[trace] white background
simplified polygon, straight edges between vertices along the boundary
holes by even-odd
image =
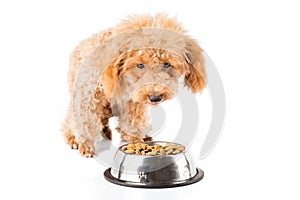
[[[0,175],[0,199],[160,199],[164,198],[178,199],[299,199],[300,160],[300,104],[300,2],[296,0],[253,0],[249,1],[233,0],[224,1],[160,0],[58,1],[15,1],[0,1],[0,85],[1,97],[0,111],[1,127],[0,150],[1,154]],[[152,13],[164,11],[177,16],[192,36],[196,37],[216,65],[224,84],[226,96],[226,120],[221,139],[213,152],[199,164],[205,172],[205,178],[199,183],[185,187],[161,190],[147,190],[119,187],[106,182],[102,175],[106,167],[102,166],[94,160],[82,158],[77,152],[69,149],[65,144],[59,130],[65,114],[69,98],[66,79],[68,67],[68,56],[79,41],[100,30],[116,24],[127,15],[133,13]]]

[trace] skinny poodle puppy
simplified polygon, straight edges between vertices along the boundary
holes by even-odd
[[[116,129],[120,134],[122,139],[129,142],[140,142],[152,139],[146,135],[151,129],[147,113],[147,107],[150,105],[156,105],[162,102],[173,98],[177,91],[179,78],[183,76],[186,87],[190,88],[193,93],[201,92],[206,86],[206,72],[204,66],[204,61],[202,50],[199,46],[196,41],[187,36],[185,31],[175,18],[170,18],[164,14],[158,14],[154,16],[144,15],[134,15],[129,17],[118,25],[102,32],[94,34],[92,37],[82,41],[75,49],[71,55],[68,77],[69,88],[71,96],[71,101],[63,127],[63,132],[67,143],[71,148],[78,149],[81,154],[86,157],[91,157],[96,154],[94,146],[95,139],[100,135],[108,139],[112,139],[112,135],[109,126],[109,118],[116,115],[119,119],[119,123]],[[89,136],[88,133],[79,133],[74,121],[73,95],[75,91],[75,82],[80,69],[92,53],[96,51],[98,46],[109,40],[114,38],[123,33],[134,30],[141,31],[148,28],[155,28],[164,31],[169,31],[183,36],[174,40],[154,32],[148,35],[152,39],[148,39],[148,47],[128,51],[124,51],[116,47],[115,51],[118,51],[118,57],[112,57],[110,65],[101,67],[103,72],[99,79],[97,86],[92,92],[94,100],[94,112],[96,116],[100,132]],[[132,34],[127,42],[122,40],[125,46],[133,41],[143,44],[143,38],[147,39],[149,37],[139,37]],[[164,48],[158,48],[153,44],[156,42],[164,42]]]

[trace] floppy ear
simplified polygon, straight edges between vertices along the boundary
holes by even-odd
[[[118,60],[111,63],[105,70],[102,75],[102,83],[105,95],[111,98],[113,95],[114,90],[116,86],[119,81],[119,76],[121,69],[122,63],[121,65],[119,58]]]
[[[206,86],[206,73],[204,65],[204,60],[202,52],[202,50],[195,40],[189,39],[186,42],[185,53],[184,51],[184,56],[186,63],[185,63],[187,71],[186,70],[185,79],[185,85],[191,89],[193,93],[201,92]]]
[[[118,77],[118,71],[117,66],[116,66],[112,64],[111,65],[107,67],[105,71],[104,71],[102,76],[103,84],[102,82],[103,86],[104,92],[107,97],[112,97],[113,93],[113,91],[117,83],[119,78]]]

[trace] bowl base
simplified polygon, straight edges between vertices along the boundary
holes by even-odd
[[[134,182],[126,181],[118,179],[111,175],[111,168],[109,168],[104,172],[104,176],[106,180],[112,183],[123,186],[139,188],[169,188],[182,186],[189,185],[195,183],[199,181],[204,177],[204,173],[201,169],[197,168],[197,172],[195,176],[191,178],[186,180],[173,182],[167,183],[146,183]]]

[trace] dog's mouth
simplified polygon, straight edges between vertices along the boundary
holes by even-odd
[[[155,106],[161,103],[162,102],[149,102],[147,103],[153,106]]]

